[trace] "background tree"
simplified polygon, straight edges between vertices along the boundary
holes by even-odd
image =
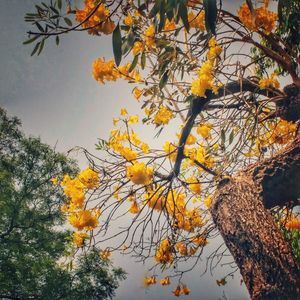
[[[114,60],[96,59],[93,65],[93,78],[101,83],[122,78],[133,84],[133,95],[138,101],[142,101],[143,125],[156,125],[159,135],[174,118],[183,124],[176,141],[167,140],[162,149],[154,149],[140,139],[133,128],[140,118],[128,114],[126,108],[122,109],[108,141],[101,140],[97,148],[107,153],[96,157],[84,151],[101,180],[99,186],[94,182],[92,174],[86,178],[94,183],[83,188],[90,196],[79,202],[69,191],[81,177],[67,178],[62,182],[69,199],[64,207],[71,224],[81,232],[90,231],[97,236],[97,243],[117,238],[110,250],[124,249],[143,259],[153,257],[163,270],[172,265],[180,284],[172,291],[176,296],[189,293],[189,289],[181,283],[187,259],[197,262],[209,239],[221,234],[241,273],[252,299],[295,299],[299,297],[299,221],[295,208],[298,204],[300,171],[298,122],[300,114],[299,97],[299,1],[247,1],[235,11],[228,9],[227,1],[176,1],[168,0],[146,1],[103,1],[85,0],[82,9],[72,7],[70,2],[56,1],[36,7],[36,13],[27,15],[25,19],[38,29],[29,33],[30,37],[25,43],[36,42],[32,54],[41,52],[47,39],[54,36],[58,45],[60,35],[68,32],[85,30],[92,35],[112,34]],[[127,225],[116,234],[108,231],[110,224],[117,219]],[[225,252],[219,249],[211,255],[211,261],[219,261]],[[155,268],[152,276],[145,279],[146,286],[157,282]],[[164,285],[169,283],[169,277],[161,279]],[[72,14],[78,23],[73,26]],[[225,277],[217,283],[226,284]],[[98,227],[98,218],[101,212],[101,222]],[[281,90],[280,83],[286,86]]]
[[[76,164],[64,155],[56,152],[37,138],[27,137],[20,131],[20,121],[16,118],[7,117],[5,110],[0,109],[0,206],[1,210],[0,227],[0,298],[15,299],[107,299],[113,296],[119,280],[124,279],[125,275],[124,271],[120,269],[114,269],[109,261],[101,258],[96,248],[90,253],[85,256],[76,253],[70,245],[70,231],[61,228],[65,225],[65,220],[60,210],[64,197],[61,188],[52,184],[51,179],[62,173],[75,175],[78,171]],[[72,267],[68,262],[67,255],[73,255],[76,260],[76,266]]]

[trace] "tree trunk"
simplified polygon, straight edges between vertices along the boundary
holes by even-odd
[[[213,219],[236,262],[252,299],[274,300],[295,299],[300,299],[300,269],[292,253],[290,245],[285,241],[268,208],[299,198],[300,194],[300,136],[293,143],[282,152],[272,158],[251,166],[246,170],[235,177],[221,181],[217,194],[215,195],[211,211]]]

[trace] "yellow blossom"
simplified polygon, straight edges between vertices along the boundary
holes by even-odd
[[[204,202],[205,206],[209,209],[211,207],[212,203],[212,196],[207,196],[204,200]]]
[[[99,173],[95,171],[88,167],[87,169],[83,170],[79,173],[78,177],[82,184],[88,189],[93,189],[98,187],[99,185]]]
[[[155,260],[160,263],[163,264],[172,263],[174,259],[174,256],[171,250],[171,244],[169,240],[167,239],[166,239],[161,242],[159,247],[157,249],[155,255]]]
[[[188,255],[188,250],[186,244],[182,242],[177,242],[175,246],[176,250],[182,255],[184,256]]]
[[[262,89],[269,88],[279,88],[280,86],[279,82],[276,77],[276,75],[277,74],[273,73],[270,78],[264,78],[260,79],[259,83],[259,87]]]
[[[278,18],[277,14],[268,10],[266,5],[263,6],[255,9],[253,13],[250,10],[246,2],[239,9],[237,13],[240,20],[247,28],[253,31],[256,31],[260,29],[264,30],[267,34],[268,34],[273,31],[274,27],[275,29],[275,24]]]
[[[153,172],[153,168],[151,167],[146,166],[143,162],[134,162],[134,164],[127,167],[127,176],[133,183],[138,184],[148,185],[152,180]]]
[[[100,4],[96,10],[95,11],[96,5],[96,4],[95,0],[85,0],[85,7],[82,9],[76,9],[76,21],[80,23],[81,23],[82,28],[87,29],[88,29],[88,33],[94,35],[99,35],[99,33],[101,33],[108,34],[112,32],[112,30],[108,30],[108,25],[104,26],[102,24],[106,23],[110,14],[110,11],[106,8],[105,4]],[[109,27],[111,28],[111,24],[110,22]],[[91,16],[92,12],[94,14]]]
[[[211,137],[210,132],[213,126],[211,124],[207,123],[206,124],[202,124],[197,127],[196,132],[200,135],[205,139],[209,139]]]
[[[150,285],[156,284],[156,277],[154,276],[150,276],[152,277],[145,277],[144,280],[144,286],[147,287]]]
[[[139,121],[138,115],[132,115],[134,116],[129,116],[128,121],[128,123],[129,125],[138,123],[138,119]]]
[[[125,116],[128,114],[127,110],[125,109],[127,108],[121,108],[120,115]]]
[[[140,211],[140,210],[136,201],[133,201],[132,205],[131,206],[128,211],[131,213],[136,214]]]
[[[132,26],[134,22],[134,20],[132,16],[131,15],[127,15],[124,19],[124,24],[128,26]]]
[[[172,143],[168,141],[164,144],[163,149],[168,155],[171,161],[175,162],[177,154],[177,147],[172,144]]]
[[[78,247],[82,247],[84,244],[85,239],[88,237],[88,234],[84,232],[74,232],[73,235],[73,243]]]
[[[117,72],[114,67],[115,65],[114,61],[112,60],[105,62],[105,60],[99,58],[95,60],[93,64],[93,78],[97,81],[103,84],[104,84],[104,81],[114,81],[119,77]]]
[[[108,260],[112,253],[111,252],[108,248],[104,250],[101,250],[99,254],[102,259],[104,260]]]
[[[200,13],[196,15],[192,12],[189,12],[188,15],[188,19],[190,27],[191,28],[195,28],[201,31],[204,31],[205,29],[205,15],[204,11],[201,11]]]
[[[134,43],[132,50],[134,56],[135,56],[144,51],[144,44],[142,42],[138,41]]]
[[[201,192],[201,186],[198,180],[193,176],[192,176],[187,179],[187,182],[191,191],[197,194],[200,194]]]
[[[98,224],[98,218],[100,214],[100,210],[96,209],[98,210],[81,210],[77,212],[72,212],[67,218],[70,224],[79,230],[85,229],[90,230],[95,229]]]
[[[160,281],[160,284],[164,286],[166,285],[170,285],[171,282],[170,281],[169,277],[164,277],[166,278],[162,278]]]
[[[133,91],[133,94],[137,101],[138,99],[138,102],[141,96],[142,96],[143,90],[139,89],[140,88],[135,87]]]
[[[173,112],[171,111],[166,107],[162,105],[159,108],[159,109],[154,117],[154,118],[153,122],[157,125],[164,125],[168,124],[170,120],[174,117]]]
[[[285,225],[285,227],[289,229],[293,229],[300,230],[300,219],[297,218],[293,218],[289,220]]]
[[[58,178],[51,178],[50,181],[51,181],[53,185],[57,185],[58,183]]]

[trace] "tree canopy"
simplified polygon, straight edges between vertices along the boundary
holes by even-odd
[[[52,184],[53,178],[62,173],[73,175],[78,174],[78,169],[75,163],[64,155],[56,152],[37,138],[27,137],[20,130],[20,120],[8,117],[3,109],[0,109],[0,206],[1,210],[0,227],[0,298],[9,299],[107,299],[113,296],[119,280],[124,279],[125,274],[122,269],[114,269],[109,261],[102,259],[95,247],[88,255],[78,254],[70,243],[71,232],[63,228],[65,220],[60,208],[66,199],[60,187]],[[68,258],[70,254],[76,259],[76,267],[71,265]]]
[[[247,1],[234,8],[229,1],[198,0],[114,1],[84,0],[81,7],[74,7],[70,1],[55,0],[36,6],[36,11],[26,15],[25,20],[34,26],[25,44],[34,43],[32,55],[41,53],[46,42],[53,37],[58,46],[61,36],[72,31],[84,31],[93,36],[112,35],[113,59],[96,58],[92,66],[93,78],[101,84],[122,79],[133,85],[132,94],[140,105],[142,116],[129,114],[125,107],[113,121],[114,126],[107,141],[100,139],[97,148],[99,156],[82,149],[91,163],[90,169],[75,177],[66,177],[60,182],[68,198],[63,208],[71,225],[78,230],[78,234],[91,234],[89,245],[110,241],[111,246],[103,252],[104,257],[117,250],[138,256],[142,261],[151,257],[164,273],[168,268],[173,269],[168,276],[161,278],[161,285],[170,284],[170,276],[179,278],[173,291],[174,295],[189,294],[190,290],[184,283],[186,261],[191,260],[196,264],[208,242],[220,233],[239,268],[252,299],[290,299],[299,297],[299,233],[300,221],[297,216],[300,172],[299,145],[300,90],[299,63],[300,38],[299,1]],[[178,126],[178,136],[168,137],[161,149],[155,149],[137,134],[136,126],[154,126],[157,135],[162,135],[167,126]],[[146,287],[155,283],[159,268],[154,268],[153,276],[144,278]],[[211,257],[211,263],[219,260],[224,254],[219,248]],[[125,225],[117,232],[109,230],[115,221],[121,222]],[[226,284],[226,278],[222,278],[217,284]]]

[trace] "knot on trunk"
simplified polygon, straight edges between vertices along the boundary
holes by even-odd
[[[294,84],[290,84],[290,85],[285,86],[284,91],[287,96],[280,100],[276,103],[277,108],[276,109],[276,116],[277,116],[287,121],[291,121],[295,122],[299,120],[300,118],[300,87],[298,87]]]

